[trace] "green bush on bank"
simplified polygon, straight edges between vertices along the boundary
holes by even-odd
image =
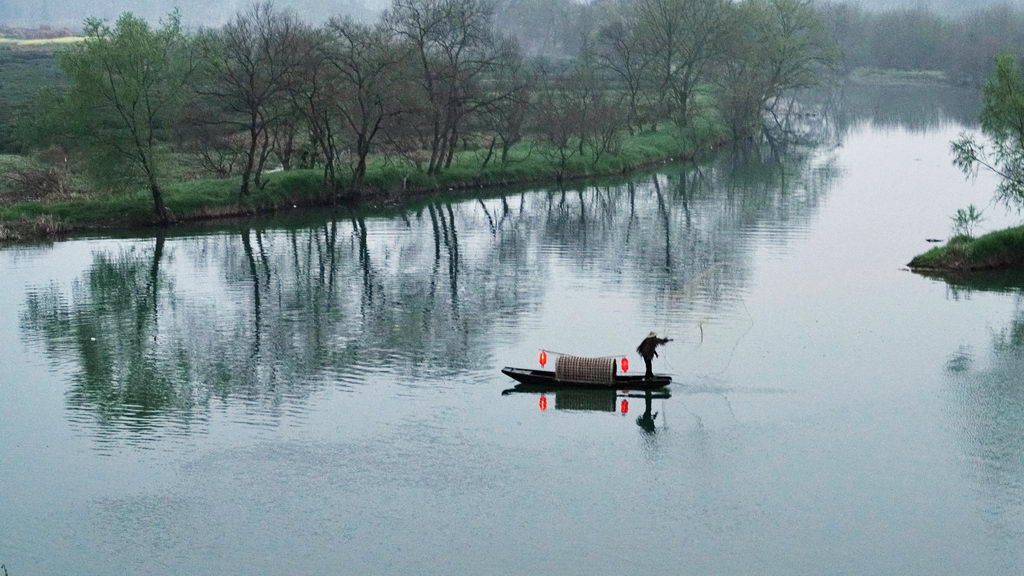
[[[909,264],[912,269],[962,271],[992,269],[1016,266],[1024,266],[1024,226],[1020,226],[992,232],[976,238],[965,236],[955,236],[944,246],[934,248],[914,258]]]

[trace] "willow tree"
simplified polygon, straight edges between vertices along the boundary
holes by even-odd
[[[749,0],[734,7],[728,34],[722,43],[723,51],[718,60],[715,81],[720,87],[719,105],[737,140],[763,134],[771,144],[775,140],[792,136],[792,114],[796,108],[793,96],[800,91],[819,85],[836,64],[836,54],[817,9],[810,0]]]
[[[998,198],[1007,205],[1024,206],[1024,84],[1016,58],[1012,54],[1004,53],[996,58],[995,71],[983,90],[983,107],[980,119],[982,130],[989,142],[983,143],[971,136],[964,135],[952,144],[955,164],[969,176],[975,176],[979,170],[984,169],[1000,176],[1000,181],[996,193]]]
[[[164,169],[159,151],[164,133],[177,115],[185,97],[185,88],[194,69],[191,40],[182,32],[179,14],[175,12],[167,17],[159,28],[152,27],[144,20],[129,13],[122,15],[112,27],[97,19],[89,19],[85,25],[85,39],[59,55],[59,64],[69,81],[70,89],[57,112],[65,116],[70,143],[81,151],[93,174],[103,181],[122,184],[143,183],[148,187],[157,219],[165,224],[173,218],[166,207],[160,181]]]

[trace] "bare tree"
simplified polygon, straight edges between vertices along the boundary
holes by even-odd
[[[268,126],[269,148],[283,170],[291,170],[293,166],[293,160],[297,152],[298,140],[301,129],[302,120],[301,114],[295,113],[282,115],[277,121]]]
[[[648,83],[648,78],[655,56],[647,49],[642,31],[636,20],[635,15],[631,13],[625,18],[614,21],[600,30],[593,45],[594,58],[597,65],[615,76],[621,83],[626,95],[627,109],[626,124],[630,132],[643,124],[645,116],[641,111],[642,100]]]
[[[211,122],[224,124],[247,134],[240,198],[248,197],[253,187],[263,187],[262,174],[271,149],[272,140],[270,131],[276,123],[284,121],[291,109],[287,101],[289,82],[294,79],[293,72],[305,58],[309,45],[300,41],[304,27],[292,12],[278,10],[270,1],[251,5],[218,31],[208,31],[200,35],[206,76],[197,89],[201,95],[215,100],[220,106],[220,113]]]
[[[371,26],[348,19],[332,19],[328,26],[331,42],[327,62],[339,86],[334,108],[349,132],[353,162],[351,183],[354,189],[361,185],[366,173],[367,159],[378,136],[387,123],[405,111],[405,104],[399,94],[410,87],[401,72],[409,54],[406,47],[397,42],[388,28],[381,25]]]
[[[201,172],[223,177],[234,175],[244,160],[245,138],[231,127],[224,124],[209,122],[220,113],[218,109],[205,106],[203,101],[193,101],[191,106],[185,110],[178,120],[175,130],[178,145],[193,158],[192,164]]]
[[[429,129],[423,146],[429,153],[427,173],[435,174],[451,164],[465,118],[471,112],[484,104],[479,101],[481,80],[494,66],[494,35],[492,29],[492,6],[485,0],[395,0],[384,16],[385,25],[411,45],[419,71],[419,81],[427,107],[426,111]]]
[[[589,152],[592,165],[596,165],[605,153],[617,149],[621,140],[623,128],[621,99],[616,97],[614,92],[608,90],[606,79],[588,57],[580,59],[571,74],[566,77],[562,90],[575,114],[578,153],[580,157]]]
[[[584,144],[590,152],[592,159],[592,165],[596,165],[605,154],[611,152],[617,152],[621,149],[623,130],[626,123],[619,100],[615,98],[605,89],[589,87],[590,104],[587,109],[587,115],[584,119],[584,129],[582,137]]]
[[[653,59],[650,69],[651,79],[659,99],[658,114],[673,118],[681,125],[686,125],[690,118],[694,98],[702,83],[706,81],[709,66],[720,50],[720,44],[727,26],[730,4],[728,0],[637,0],[637,21],[648,52]]]
[[[493,158],[497,150],[501,166],[509,164],[511,149],[523,139],[531,106],[531,99],[536,83],[536,74],[529,62],[524,59],[517,43],[512,40],[504,43],[497,55],[496,66],[499,71],[492,80],[490,88],[491,96],[481,108],[477,124],[479,131],[486,135],[487,140],[482,164],[485,168]]]
[[[563,178],[572,159],[583,153],[583,147],[581,143],[580,132],[584,122],[583,113],[579,107],[578,96],[573,89],[571,77],[556,77],[548,70],[542,68],[540,72],[542,80],[535,108],[533,129],[543,144],[542,153],[550,159],[557,162],[556,175],[560,182]]]
[[[294,79],[288,83],[288,94],[292,107],[304,120],[308,133],[310,144],[314,148],[322,163],[324,184],[336,187],[338,180],[336,167],[339,159],[339,146],[337,141],[338,123],[333,111],[333,103],[340,99],[339,88],[332,75],[331,67],[328,63],[331,57],[329,34],[324,28],[304,30],[298,41],[302,46],[299,51],[306,57],[292,70]]]

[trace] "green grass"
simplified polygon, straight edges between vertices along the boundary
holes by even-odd
[[[509,162],[502,166],[496,156],[485,167],[481,150],[458,150],[451,166],[440,174],[428,175],[406,160],[371,156],[362,189],[334,199],[325,195],[321,169],[284,171],[267,175],[267,185],[241,203],[238,196],[239,178],[204,178],[193,157],[183,152],[164,150],[164,189],[166,205],[179,220],[196,220],[273,211],[294,206],[321,206],[333,200],[349,203],[393,203],[413,194],[435,190],[462,189],[557,181],[561,171],[552,149],[536,141],[519,143],[511,150]],[[140,226],[153,223],[152,202],[148,192],[141,189],[127,194],[97,191],[80,173],[70,174],[70,193],[67,197],[44,200],[4,200],[7,184],[0,181],[0,239],[35,237],[57,230]],[[54,57],[60,48],[78,40],[70,37],[57,39],[23,40],[0,38],[0,171],[23,167],[46,168],[45,161],[20,154],[26,152],[15,137],[20,119],[32,117],[31,103],[42,87],[62,89],[66,84]],[[712,97],[703,93],[697,105],[699,111],[686,130],[667,123],[655,130],[624,136],[619,148],[596,159],[588,153],[572,157],[561,175],[568,179],[615,175],[662,160],[690,158],[729,137],[713,105]]]
[[[21,151],[20,146],[15,137],[19,120],[31,113],[32,102],[41,89],[47,87],[60,88],[65,85],[65,80],[58,68],[54,52],[57,45],[32,45],[28,47],[12,42],[2,42],[0,46],[0,153]]]
[[[174,214],[183,219],[195,219],[214,216],[253,213],[284,206],[289,202],[296,204],[309,205],[317,202],[320,188],[319,170],[301,170],[268,175],[268,184],[264,189],[255,191],[245,203],[238,203],[239,178],[212,179],[173,183],[166,186],[164,191],[166,204]],[[152,200],[147,190],[128,193],[95,194],[90,196],[50,201],[23,201],[0,206],[0,223],[13,223],[49,216],[75,228],[141,225],[151,223],[153,219]]]
[[[953,237],[945,246],[934,248],[914,258],[909,264],[912,269],[958,271],[985,270],[1024,266],[1024,226],[991,232],[977,238],[966,236]]]
[[[931,84],[942,84],[950,82],[946,72],[934,70],[905,70],[870,68],[857,68],[848,74],[848,80],[855,83],[875,85]]]
[[[488,166],[483,166],[483,153],[478,150],[462,150],[457,153],[450,168],[437,175],[425,174],[408,161],[370,157],[363,187],[333,200],[348,203],[394,201],[419,193],[437,190],[478,188],[486,186],[552,182],[559,176],[559,166],[550,150],[538,142],[524,142],[511,149],[509,162],[503,166],[494,158]],[[164,186],[165,202],[176,218],[183,221],[252,214],[300,206],[327,205],[332,199],[325,193],[321,169],[303,169],[266,174],[266,185],[252,193],[245,201],[239,201],[240,178],[201,179],[172,182]],[[152,201],[147,191],[140,190],[130,193],[92,193],[48,201],[22,201],[0,205],[0,229],[6,226],[8,239],[25,238],[56,230],[141,226],[154,223]],[[619,174],[655,162],[690,158],[727,139],[727,132],[715,114],[709,113],[697,118],[687,130],[664,124],[657,130],[623,136],[621,147],[596,159],[589,153],[574,157],[567,163],[564,178],[584,178]],[[0,162],[17,162],[18,156],[0,156]]]

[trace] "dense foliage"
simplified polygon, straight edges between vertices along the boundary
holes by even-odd
[[[64,146],[78,152],[94,177],[101,181],[143,183],[151,194],[156,215],[162,222],[171,219],[163,200],[160,179],[163,173],[160,146],[169,136],[167,131],[186,100],[187,88],[194,66],[190,39],[183,34],[177,14],[171,14],[161,28],[153,28],[146,21],[126,13],[112,27],[98,20],[91,20],[86,23],[84,40],[60,54],[59,63],[70,84],[69,93],[55,99],[44,111],[48,116],[49,136]]]
[[[578,42],[574,57],[540,55],[554,46],[523,46],[496,26],[514,6],[481,0],[394,0],[375,23],[337,17],[316,26],[268,2],[245,7],[223,26],[186,34],[175,12],[159,28],[125,13],[113,27],[93,19],[85,24],[85,40],[61,52],[59,61],[70,86],[66,92],[53,90],[39,96],[40,114],[28,143],[59,145],[64,163],[87,168],[95,184],[138,183],[150,190],[159,220],[170,219],[161,191],[171,164],[180,178],[185,163],[204,176],[238,177],[238,199],[247,200],[268,184],[268,170],[319,169],[323,196],[363,188],[371,159],[432,177],[454,169],[461,154],[476,153],[479,170],[524,161],[534,154],[548,159],[559,178],[581,163],[596,166],[608,155],[619,155],[624,135],[688,127],[711,110],[726,121],[736,139],[776,138],[784,133],[792,92],[815,84],[835,60],[822,21],[810,0],[630,0],[570,8],[593,16],[571,20]]]
[[[983,106],[981,117],[982,130],[988,141],[984,144],[974,137],[965,135],[953,143],[954,162],[970,177],[982,168],[995,173],[1001,178],[996,197],[1005,203],[1018,208],[1024,206],[1024,84],[1016,58],[1009,54],[1002,54],[996,60],[996,67],[992,77],[985,86],[983,93]]]
[[[996,57],[994,72],[983,89],[983,104],[980,118],[984,141],[977,137],[965,134],[952,143],[954,162],[968,177],[973,177],[981,170],[991,171],[1000,178],[995,197],[1009,208],[1024,208],[1024,80],[1016,57],[1006,52]],[[1020,266],[1024,261],[1024,228],[1018,227],[992,232],[977,238],[973,237],[974,227],[985,218],[982,211],[971,205],[952,216],[954,235],[945,246],[935,248],[914,258],[909,265],[921,269],[970,270]]]
[[[829,31],[840,50],[847,70],[863,67],[904,70],[933,70],[945,72],[951,80],[979,86],[992,73],[994,57],[1002,50],[1024,55],[1024,11],[1006,4],[979,6],[965,3],[965,11],[956,17],[944,16],[923,7],[900,7],[877,12],[867,10],[856,3],[824,4],[821,10]]]

